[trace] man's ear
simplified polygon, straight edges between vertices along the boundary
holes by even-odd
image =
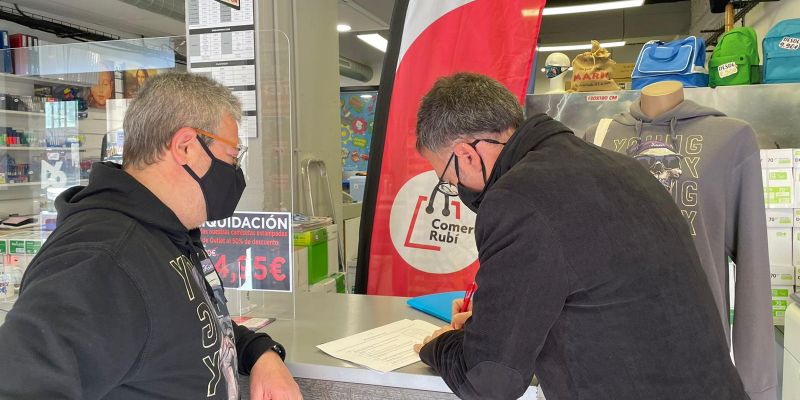
[[[457,143],[453,148],[453,152],[459,159],[459,164],[468,165],[472,165],[478,159],[478,155],[473,147],[468,144],[469,143]]]
[[[180,165],[186,165],[189,160],[189,147],[196,139],[197,134],[192,128],[184,127],[177,130],[169,144],[169,152],[174,161]]]

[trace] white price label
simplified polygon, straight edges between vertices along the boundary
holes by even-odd
[[[729,63],[723,64],[718,67],[718,73],[720,78],[725,78],[734,75],[738,73],[738,66],[734,61]]]
[[[779,47],[783,49],[795,51],[800,50],[800,38],[788,37],[784,37],[780,43],[779,42]]]

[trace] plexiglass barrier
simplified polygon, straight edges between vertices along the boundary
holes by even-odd
[[[125,138],[123,123],[128,105],[149,78],[170,71],[187,71],[191,58],[203,55],[202,43],[188,42],[185,37],[165,37],[18,48],[0,51],[0,131],[0,247],[3,265],[0,275],[0,300],[13,298],[24,270],[56,225],[55,198],[71,186],[87,184],[93,163],[102,160],[122,163]],[[287,216],[280,225],[231,229],[221,238],[222,229],[216,229],[215,244],[206,243],[218,272],[229,272],[220,280],[226,284],[232,315],[292,318],[294,314],[294,285],[280,285],[281,290],[259,291],[264,285],[240,284],[249,281],[243,276],[231,276],[230,259],[247,268],[250,283],[276,276],[293,283],[296,273],[292,265],[291,214],[293,207],[290,59],[288,38],[283,32],[268,30],[256,34],[255,63],[248,68],[226,68],[221,64],[191,72],[207,76],[230,88],[239,97],[245,111],[239,127],[240,142],[249,148],[242,165],[248,185],[237,209],[248,213],[280,212],[272,217]],[[242,244],[247,244],[249,250],[239,254]]]

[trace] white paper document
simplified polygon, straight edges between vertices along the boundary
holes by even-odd
[[[380,372],[388,372],[420,361],[418,354],[414,351],[413,346],[419,343],[436,331],[439,327],[425,321],[404,319],[387,325],[317,346],[321,350],[334,357],[361,365]]]

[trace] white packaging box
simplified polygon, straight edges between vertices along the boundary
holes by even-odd
[[[767,228],[768,238],[769,265],[779,267],[791,266],[792,265],[793,240],[792,229],[786,228]]]
[[[295,279],[295,290],[299,292],[306,292],[309,290],[308,285],[308,248],[306,247],[295,246],[293,252],[293,264]]]
[[[775,325],[783,325],[784,321],[785,312],[789,304],[793,302],[790,296],[790,294],[794,292],[794,286],[772,286],[771,288],[773,320]]]
[[[310,286],[309,291],[313,293],[336,293],[336,283],[335,279],[331,277],[328,277]]]
[[[768,208],[792,208],[794,204],[794,176],[792,168],[784,168],[782,169],[766,169],[766,175],[765,202]]]
[[[798,228],[800,228],[800,209],[795,209],[793,210],[794,222],[793,227]]]
[[[337,224],[333,224],[326,226],[328,241],[327,245],[328,251],[328,276],[329,276],[339,271],[339,236]]]
[[[763,195],[764,201],[764,206],[765,208],[769,208],[768,188],[767,173],[768,172],[765,168],[761,170],[762,178]]]
[[[792,235],[792,248],[793,258],[792,256],[793,261],[792,265],[796,267],[800,267],[800,228],[793,228]],[[774,264],[778,267],[780,265]]]
[[[793,167],[796,168],[800,168],[800,149],[793,149]],[[762,161],[762,165],[766,166],[766,160]]]
[[[770,266],[770,280],[772,286],[793,286],[795,283],[795,266]]]
[[[769,169],[784,168],[792,168],[794,164],[794,153],[793,149],[766,149],[764,154],[765,162],[765,168]]]
[[[794,226],[794,209],[774,209],[770,208],[765,210],[766,212],[766,222],[768,228],[789,228]]]

